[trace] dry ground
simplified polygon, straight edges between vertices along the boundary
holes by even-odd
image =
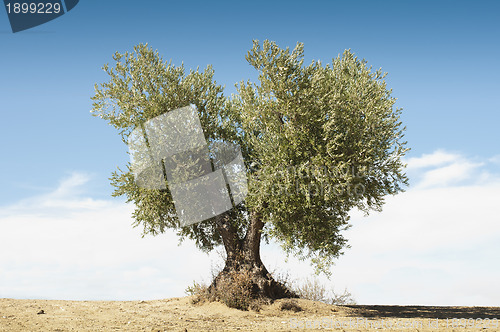
[[[282,310],[284,300],[279,300],[270,305],[262,305],[260,310],[241,311],[229,308],[219,303],[192,304],[192,296],[162,300],[146,301],[77,301],[0,299],[0,331],[295,331],[299,330],[364,331],[378,331],[382,330],[397,331],[500,331],[500,307],[433,307],[411,306],[337,306],[301,299],[295,301],[302,311]],[[463,317],[461,321],[451,319]]]

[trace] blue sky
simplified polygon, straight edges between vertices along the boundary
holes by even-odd
[[[500,198],[500,157],[498,124],[500,120],[500,88],[499,1],[310,1],[240,2],[86,1],[82,0],[70,13],[41,26],[15,34],[11,32],[6,13],[0,9],[0,112],[2,121],[0,215],[0,296],[17,298],[126,299],[181,296],[188,280],[197,279],[209,270],[208,260],[188,243],[178,248],[173,236],[140,239],[140,230],[131,228],[130,209],[119,199],[111,199],[110,172],[128,161],[127,149],[114,130],[103,121],[90,116],[93,85],[108,79],[100,67],[112,61],[112,53],[129,51],[138,43],[148,43],[167,60],[193,68],[214,65],[216,81],[226,86],[226,93],[233,93],[236,81],[256,78],[256,74],[243,58],[255,39],[276,41],[281,47],[294,47],[298,41],[305,43],[306,63],[316,58],[326,64],[345,49],[350,49],[373,66],[389,73],[386,80],[403,111],[402,120],[407,127],[406,138],[412,150],[408,156],[411,187],[406,194],[389,199],[384,212],[364,218],[354,216],[350,237],[353,248],[338,260],[332,281],[338,288],[349,287],[360,303],[498,305],[500,270],[493,262],[499,252],[500,224],[497,209]],[[281,253],[272,247],[266,249],[270,265],[280,261]],[[420,244],[410,245],[406,237],[410,231],[421,236]],[[175,256],[196,262],[180,271]],[[303,278],[297,267],[299,263],[290,261],[290,273]],[[361,265],[372,270],[373,279],[363,279]],[[168,252],[167,256],[150,255],[159,248]],[[151,288],[146,280],[154,280],[160,291]],[[32,280],[47,280],[39,288]],[[456,293],[457,288],[468,290],[462,296]],[[136,252],[128,252],[131,243],[135,243]],[[423,287],[424,291],[414,293],[415,285]],[[61,250],[74,258],[58,256]]]

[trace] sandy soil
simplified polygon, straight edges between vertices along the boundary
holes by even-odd
[[[0,331],[294,331],[301,330],[364,331],[378,331],[382,330],[401,331],[500,331],[500,307],[433,307],[411,306],[336,306],[300,299],[295,302],[302,310],[297,312],[282,309],[284,300],[279,300],[270,305],[262,306],[260,310],[241,311],[229,308],[220,303],[193,304],[191,297],[149,301],[77,301],[0,299]],[[460,317],[464,320],[452,320]]]

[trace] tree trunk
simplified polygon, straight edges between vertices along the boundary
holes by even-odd
[[[229,214],[223,214],[217,217],[216,221],[218,231],[222,238],[226,252],[226,260],[224,268],[215,278],[209,288],[209,292],[218,300],[221,300],[230,306],[242,309],[247,309],[249,299],[258,299],[271,300],[298,296],[285,287],[286,286],[274,280],[261,261],[260,254],[261,232],[264,225],[259,212],[253,212],[250,216],[250,224],[244,238],[240,239],[235,228],[231,223]]]

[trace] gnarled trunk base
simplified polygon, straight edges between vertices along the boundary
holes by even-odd
[[[285,298],[297,298],[298,296],[290,290],[283,284],[274,280],[261,261],[255,261],[239,258],[241,259],[227,259],[224,269],[217,275],[208,289],[209,293],[214,300],[218,300],[231,307],[240,309],[247,310],[252,301],[259,300],[267,302],[271,302],[276,299]]]
[[[247,310],[252,301],[257,299],[261,300],[270,301],[281,298],[294,297],[298,296],[286,288],[286,286],[274,280],[263,264],[260,258],[260,254],[261,232],[263,228],[262,215],[258,212],[254,212],[250,214],[248,229],[244,238],[239,238],[238,233],[231,221],[231,216],[229,212],[221,215],[216,218],[216,223],[219,234],[222,238],[227,256],[224,269],[217,275],[208,289],[210,298],[221,301],[230,307]]]

